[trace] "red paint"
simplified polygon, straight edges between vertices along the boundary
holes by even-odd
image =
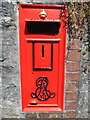
[[[19,23],[20,43],[20,62],[21,82],[21,86],[22,106],[22,111],[26,111],[28,112],[32,111],[36,112],[41,111],[63,111],[64,97],[64,90],[65,62],[65,57],[66,37],[66,28],[65,23],[60,17],[61,10],[64,8],[60,5],[52,5],[32,4],[19,4]],[[29,28],[31,31],[31,25],[28,29],[27,22],[31,23],[32,22],[42,22],[43,24],[47,22],[50,24],[52,22],[60,23],[59,31],[57,34],[49,33],[50,34],[40,33],[38,34],[34,32],[28,31],[30,32],[27,32]],[[47,93],[50,95],[48,91],[49,90],[52,94],[51,98],[45,101],[41,101],[36,98],[32,98],[31,95],[32,92],[35,92],[36,88],[37,90],[36,82],[36,81],[40,76],[44,76],[48,78],[48,84],[46,87]],[[43,7],[48,16],[46,18],[42,20],[39,16],[39,13],[42,11]],[[64,13],[67,17],[67,10],[66,8],[64,9],[65,13]],[[34,71],[33,67],[34,65],[34,68],[40,68],[40,70],[35,69]],[[52,47],[52,40],[53,42],[53,48]],[[53,50],[53,54],[51,53],[52,49]],[[39,92],[40,88],[37,91],[37,93]],[[46,85],[44,82],[42,85],[43,87],[43,84]],[[33,44],[33,40],[34,42],[34,47]],[[43,53],[44,51],[44,55],[42,55]],[[55,93],[55,97],[54,95],[53,93]],[[42,47],[43,45],[44,47],[44,48]],[[38,83],[39,85],[41,84],[39,83]],[[40,95],[42,95],[41,92]],[[34,57],[33,55],[34,52]],[[46,70],[44,69],[47,68]],[[52,58],[52,62],[51,60]],[[34,59],[34,63],[33,61]]]
[[[42,68],[43,66],[43,68],[47,67],[51,67],[51,43],[49,43],[41,42],[43,43],[39,42],[37,43],[35,43],[34,47],[35,45],[34,49],[35,53],[34,51],[35,55],[35,68]],[[42,46],[44,46],[44,57],[42,57]],[[48,51],[49,51],[49,52],[48,53]]]

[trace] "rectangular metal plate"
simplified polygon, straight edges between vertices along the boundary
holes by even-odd
[[[19,24],[20,44],[20,64],[21,82],[21,86],[22,106],[22,111],[25,112],[38,112],[59,111],[63,111],[64,97],[64,89],[65,59],[65,55],[66,35],[66,28],[64,20],[60,18],[60,14],[63,8],[64,12],[64,13],[67,17],[67,9],[62,7],[61,5],[53,5],[27,4],[19,4]],[[48,22],[49,25],[53,21],[56,26],[59,25],[58,32],[52,32],[49,28],[49,32],[39,30],[39,34],[37,32],[39,28],[35,30],[35,25],[33,28],[31,33],[30,28],[31,30],[30,26],[28,26],[27,22],[35,22],[34,26],[38,21],[38,26],[40,22],[44,23]],[[47,14],[47,16],[44,20],[39,17],[40,12],[44,9]],[[44,28],[48,31],[44,25],[43,30]],[[27,26],[29,31],[27,32]],[[42,28],[42,27],[43,26],[39,27]]]
[[[38,42],[33,42],[33,70],[52,70],[53,64],[53,42],[48,42],[50,43],[46,42],[40,42],[36,43]],[[43,55],[45,56],[42,56],[42,45],[44,48]]]

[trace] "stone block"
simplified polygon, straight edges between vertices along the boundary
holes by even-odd
[[[2,65],[2,75],[18,75],[19,74],[19,70],[18,67],[17,69],[18,65],[15,66],[11,65]]]
[[[6,102],[9,101],[11,105],[12,106],[10,107],[15,106],[13,107],[18,106],[20,105],[20,86],[18,86],[13,82],[8,82],[10,81],[4,82],[7,80],[3,80],[2,83],[2,96],[3,102],[3,106],[7,106],[5,105],[9,103]],[[6,84],[7,83],[9,84]]]
[[[90,62],[90,50],[88,53],[88,58]],[[90,49],[90,48],[89,47],[89,49]]]
[[[8,30],[6,31],[11,30],[14,29],[12,30],[16,29],[17,25],[17,20],[15,19],[17,19],[15,15],[15,13],[13,17],[3,17],[2,22],[2,30]]]
[[[19,117],[17,116],[21,113],[17,110],[19,110],[21,106],[20,105],[20,89],[19,82],[20,82],[18,77],[16,76],[2,76],[2,97],[3,101],[2,104],[3,108],[3,112],[1,113],[3,113],[3,117],[7,117],[5,116],[9,117],[7,118],[12,117],[13,119],[14,115],[16,117]]]
[[[9,28],[7,32],[7,30],[3,30],[2,40],[3,38],[2,43],[2,45],[5,46],[5,45],[8,46],[14,46],[18,44],[17,35],[17,30],[16,29],[12,29],[10,30]]]
[[[82,68],[83,69],[82,72],[80,71],[80,80],[79,80],[80,81],[80,84],[86,84],[88,82],[88,75],[86,73],[84,73],[84,69]],[[81,69],[80,69],[81,70]]]
[[[2,8],[2,2],[1,1],[3,0],[0,0],[0,21],[3,15]]]
[[[78,113],[77,117],[80,118],[88,118],[88,91],[86,92],[79,92],[79,96],[78,100],[79,98],[78,105]]]
[[[20,114],[19,109],[18,111],[17,107],[12,107],[14,108],[10,107],[9,106],[9,109],[7,105],[4,109],[3,107],[2,114],[2,118],[10,118],[8,119],[13,118],[19,118]]]
[[[90,92],[90,85],[88,85],[88,92]]]
[[[88,103],[90,103],[90,92],[88,92]]]
[[[0,78],[2,75],[2,66],[0,66]]]
[[[90,70],[88,73],[88,78],[90,81]]]
[[[20,2],[25,3],[33,3],[33,0],[23,0]],[[21,0],[17,0],[19,3],[20,1]]]
[[[5,74],[13,74],[11,75],[15,74],[14,75],[18,73],[19,73],[19,58],[18,47],[13,45],[14,46],[3,46],[2,49],[3,54],[2,52],[2,57],[4,60],[2,63],[2,73]]]
[[[64,1],[62,0],[33,0],[33,3],[52,3],[53,4],[58,3],[62,3]]]
[[[90,113],[88,113],[88,119],[90,119]]]
[[[3,16],[5,16],[9,17],[14,15],[14,4],[13,6],[12,2],[4,1],[2,3],[2,8]]]
[[[2,43],[0,41],[0,64],[2,61]]]
[[[90,79],[88,79],[88,85],[90,85]]]
[[[88,91],[88,78],[86,81],[85,79],[81,79],[80,81],[79,79],[79,91]]]
[[[19,75],[14,76],[16,75],[5,75],[3,76],[2,77],[2,87],[7,88],[7,86],[12,85],[16,87],[16,86],[20,86],[21,84],[20,85],[20,80]]]
[[[90,114],[90,102],[88,105],[88,111]]]
[[[6,76],[2,76],[2,91],[3,103],[3,107],[7,107],[5,106],[9,103],[11,104],[11,109],[14,105],[15,108],[15,106],[19,106],[20,102],[19,104],[20,100],[20,81],[19,76],[13,76],[15,75],[10,76],[12,75],[8,75]],[[7,102],[8,100],[8,103]]]
[[[0,29],[0,43],[2,43],[2,29]]]

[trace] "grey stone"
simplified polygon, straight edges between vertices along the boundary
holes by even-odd
[[[5,105],[4,101],[11,101],[9,102],[14,103],[18,105],[19,107],[19,101],[20,97],[19,92],[20,94],[19,90],[20,92],[18,85],[17,87],[14,83],[11,83],[7,85],[6,83],[6,87],[4,87],[5,83],[2,88],[3,95],[2,93],[3,101],[3,107]],[[7,103],[6,102],[6,104],[7,104]],[[15,104],[15,106],[16,106],[16,105]],[[12,106],[11,105],[11,107],[12,107]]]
[[[10,74],[8,73],[14,74],[19,72],[19,57],[18,50],[18,46],[17,46],[11,45],[13,46],[4,46],[2,47],[3,55],[2,53],[2,58],[5,59],[2,63],[2,73],[5,74]]]
[[[20,79],[19,75],[14,76],[16,75],[5,75],[3,76],[2,77],[2,87],[6,88],[7,86],[11,85],[12,86],[16,86],[14,87],[19,86],[20,86]]]
[[[90,85],[90,79],[88,79],[88,85]]]
[[[19,115],[20,117],[20,113],[19,109],[16,108],[18,107],[13,107],[13,108],[9,106],[5,106],[7,107],[3,108],[2,113],[2,118],[20,118]]]
[[[0,78],[2,75],[2,66],[0,66]]]
[[[79,109],[78,107],[78,113],[80,113],[76,116],[79,118],[88,118],[88,92],[83,92],[79,93],[79,98],[80,96],[78,103],[79,101],[79,107],[78,105]],[[83,110],[84,108],[84,112]]]
[[[2,117],[2,77],[0,75],[0,120]]]
[[[88,65],[90,68],[90,60],[88,58]],[[88,69],[89,70],[90,72],[90,69]]]
[[[6,31],[8,30],[3,30],[3,33],[2,40],[3,38],[2,42],[3,47],[5,45],[10,46],[19,44],[18,43],[17,39],[16,41],[17,37],[17,30],[16,29],[12,29],[10,30]]]
[[[88,93],[88,112],[90,116],[90,90]]]
[[[90,119],[90,113],[88,113],[88,119]]]
[[[88,78],[90,81],[90,70],[88,73]]]
[[[2,60],[2,43],[0,41],[0,64]]]
[[[62,3],[64,1],[62,0],[33,0],[33,3],[53,3],[51,4],[58,3]]]
[[[90,114],[90,102],[88,105],[88,111]]]
[[[88,92],[90,92],[90,85],[88,85]]]
[[[17,68],[18,65],[14,66],[15,65],[10,65],[4,66],[3,64],[2,69],[2,75],[15,75],[19,74],[19,70]]]
[[[33,0],[21,0],[22,3],[33,3]],[[20,2],[20,0],[16,0],[19,2]]]
[[[1,0],[2,2],[6,2],[15,4],[17,1],[18,0]]]
[[[89,95],[88,99],[89,104],[90,102],[90,92],[88,92],[88,97]]]
[[[88,66],[88,49],[87,51],[86,50],[88,47],[88,31],[86,30],[82,37],[82,48],[81,52],[80,67],[80,78],[78,82],[79,89],[78,90],[78,101],[77,114],[77,118],[88,118],[88,101],[89,97],[88,92],[89,88],[88,90],[88,72],[85,72],[85,66]],[[84,21],[84,25],[86,29],[88,26],[88,22],[86,21]],[[86,51],[86,53],[87,54],[83,55],[83,51],[85,51]]]
[[[6,106],[8,107],[3,108],[2,114],[2,118],[12,118],[10,119],[15,118],[20,118],[18,119],[23,118],[25,118],[25,114],[27,113],[22,113],[19,107],[15,107],[15,109],[13,106],[13,108],[9,106],[10,107]]]
[[[2,2],[0,2],[0,21],[1,19],[3,14],[2,7]]]
[[[0,30],[0,47],[3,47],[1,46],[2,44],[2,30]]]
[[[80,76],[79,85],[80,83],[83,84],[81,83],[86,84],[88,81],[88,75],[85,73],[84,72],[83,67],[82,70],[79,72],[83,75]]]
[[[2,103],[3,107],[3,111],[2,112],[3,118],[7,118],[5,117],[10,118],[24,118],[25,116],[26,115],[22,113],[20,108],[21,106],[19,105],[21,105],[20,101],[21,103],[20,98],[21,100],[20,95],[21,97],[20,93],[21,85],[20,87],[21,83],[20,85],[20,80],[19,76],[13,76],[15,75],[11,76],[7,75],[8,76],[2,76],[2,87],[3,95],[2,93],[3,101],[3,105]]]
[[[3,94],[2,95],[3,101],[2,106],[3,104],[3,109],[2,113],[3,117],[19,117],[20,112],[19,112],[17,108],[21,107],[20,106],[20,86],[18,86],[20,81],[19,82],[19,77],[15,76],[2,76],[2,90]]]
[[[11,29],[16,29],[17,26],[16,23],[14,16],[13,18],[9,17],[3,17],[2,22],[2,29],[8,30]]]
[[[79,91],[88,91],[88,82],[85,84],[84,85],[82,81],[79,85],[80,88]],[[80,86],[80,84],[81,84],[81,85]]]
[[[14,6],[11,1],[10,3],[8,2],[2,2],[2,11],[4,16],[9,16],[7,17],[13,16],[14,12]]]
[[[18,54],[19,56],[17,37],[17,5],[15,4],[15,0],[0,0],[0,117],[7,118],[21,118],[25,116],[23,113],[22,115],[20,103],[21,102],[20,93],[20,88],[19,67],[19,61]],[[1,80],[2,78],[2,82]]]

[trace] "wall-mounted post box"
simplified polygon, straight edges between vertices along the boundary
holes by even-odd
[[[52,5],[32,4],[20,4],[19,7],[19,22],[20,42],[20,62],[21,82],[21,86],[22,106],[22,111],[28,111],[26,112],[33,111],[63,111],[64,99],[64,93],[65,65],[65,56],[66,36],[66,29],[65,20],[63,19],[67,19],[67,9],[62,7],[61,5]],[[64,17],[61,17],[62,12]]]

